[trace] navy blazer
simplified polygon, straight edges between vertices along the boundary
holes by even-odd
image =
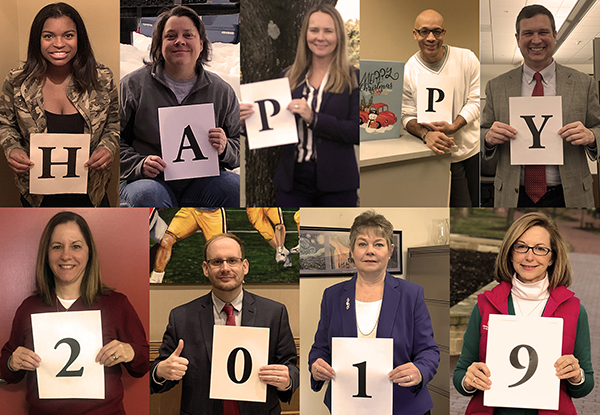
[[[340,95],[324,91],[319,113],[313,114],[316,119],[312,128],[317,155],[316,165],[317,177],[317,187],[320,191],[329,192],[337,192],[357,189],[359,185],[359,173],[354,146],[359,144],[359,87],[355,87],[351,92],[348,85]],[[283,191],[291,191],[293,187],[294,168],[296,157],[296,150],[295,145],[282,146],[282,152],[273,182],[275,187]],[[292,92],[292,99],[302,98],[304,82]],[[357,81],[360,79],[358,70],[355,70]],[[306,71],[299,78],[304,79]]]
[[[393,384],[393,415],[421,415],[434,407],[428,390],[425,386],[436,374],[440,358],[439,349],[434,340],[430,317],[424,299],[423,290],[421,286],[393,276],[387,272],[376,338],[394,338],[393,361],[394,367],[410,362],[414,363],[421,373],[423,380],[421,384],[407,388]],[[357,337],[357,329],[355,303],[356,273],[353,278],[328,288],[324,292],[321,307],[321,316],[313,345],[309,354],[309,371],[316,359],[321,358],[331,365],[331,347],[333,337]],[[325,382],[318,381],[311,377],[311,388],[318,392]],[[331,411],[331,388],[329,385],[325,395],[325,403]],[[351,307],[346,309],[347,300]]]
[[[209,399],[214,318],[211,293],[203,296],[172,310],[159,352],[159,356],[151,366],[151,393],[162,393],[172,388],[179,382],[166,380],[163,384],[156,383],[153,376],[156,364],[168,358],[177,347],[179,339],[184,339],[184,347],[181,356],[189,360],[187,372],[182,379],[183,385],[181,399],[181,414],[223,414],[222,400]],[[240,415],[273,415],[281,413],[280,400],[288,403],[299,384],[299,370],[297,366],[297,353],[295,343],[289,325],[286,307],[281,303],[244,291],[241,326],[270,327],[268,364],[285,364],[288,368],[292,386],[290,390],[281,392],[271,385],[267,385],[267,403],[239,401]]]

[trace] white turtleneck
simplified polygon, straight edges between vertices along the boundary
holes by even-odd
[[[511,292],[516,316],[535,316],[540,317],[542,314],[547,301],[549,297],[549,284],[547,272],[542,280],[532,283],[527,284],[520,281],[515,273],[512,279],[512,285]]]

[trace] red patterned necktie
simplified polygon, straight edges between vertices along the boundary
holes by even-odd
[[[545,165],[529,165],[525,167],[525,192],[534,203],[537,203],[547,191]],[[542,80],[542,76],[538,71],[534,75],[536,84],[533,90],[532,96],[544,96],[544,90]]]
[[[238,401],[232,400],[223,400],[223,415],[240,415]],[[233,305],[229,304],[224,305],[224,310],[227,315],[226,326],[236,326],[235,317],[233,313]]]

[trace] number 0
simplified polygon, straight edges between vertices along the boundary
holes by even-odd
[[[245,383],[249,378],[251,374],[252,368],[252,359],[250,354],[248,350],[242,347],[238,347],[233,349],[229,355],[227,362],[227,371],[228,375],[232,382],[239,384]],[[244,370],[241,378],[239,381],[236,377],[235,371],[236,359],[239,351],[241,351],[244,357]]]
[[[67,362],[63,368],[57,373],[55,377],[81,377],[83,374],[84,366],[77,370],[67,370],[72,363],[76,360],[80,353],[80,344],[75,339],[71,338],[64,338],[59,340],[54,347],[56,350],[58,346],[64,343],[70,346],[71,350],[71,354]]]

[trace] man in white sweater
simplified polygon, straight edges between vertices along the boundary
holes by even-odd
[[[419,46],[420,51],[414,54],[405,65],[402,110],[402,123],[407,131],[420,138],[434,152],[440,154],[451,152],[451,191],[450,206],[455,207],[479,206],[479,135],[480,93],[479,62],[474,53],[467,49],[448,46],[443,43],[446,32],[443,16],[433,10],[426,10],[417,16],[413,31],[413,35]],[[419,75],[437,75],[450,78],[453,84],[452,123],[442,121],[417,123],[417,89]],[[455,145],[457,150],[451,150]]]

